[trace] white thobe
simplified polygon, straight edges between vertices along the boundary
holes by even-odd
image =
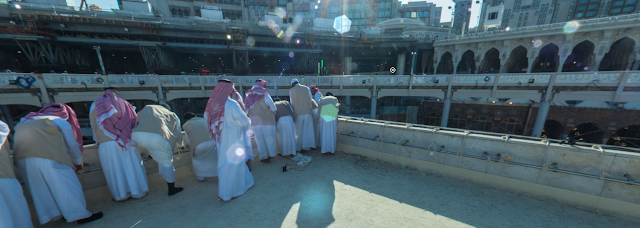
[[[174,183],[176,178],[175,175],[175,169],[173,163],[173,148],[167,140],[160,135],[155,133],[145,132],[132,132],[132,140],[138,145],[147,149],[152,157],[158,164],[159,172],[163,178],[169,183]]]
[[[0,227],[14,228],[29,228],[33,227],[28,206],[24,196],[22,187],[16,178],[0,178]]]
[[[29,210],[28,205],[25,199],[22,187],[16,178],[0,178],[0,227],[17,228],[29,228],[33,227]],[[0,148],[9,141],[5,141],[9,133],[9,127],[4,123],[0,121]],[[2,159],[7,159],[6,162],[11,163],[7,154],[1,158]]]
[[[313,119],[314,131],[316,146],[321,146],[320,136],[319,121],[319,112],[320,108],[319,107],[312,110],[313,112]],[[322,97],[322,95],[318,92],[316,92],[314,96],[313,94],[313,98],[317,105]]]
[[[116,141],[111,141],[98,144],[98,153],[103,172],[109,189],[112,195],[114,200],[118,201],[126,199],[130,197],[137,198],[141,198],[145,196],[149,190],[147,179],[146,170],[143,163],[140,152],[133,142],[127,144],[124,148],[120,147]],[[111,136],[105,130],[105,134],[110,138],[115,139],[115,137]],[[94,102],[90,109],[90,113],[94,110]],[[108,116],[100,116],[97,118],[108,118]],[[95,128],[94,130],[94,141],[95,139]],[[103,131],[102,126],[99,126]]]
[[[256,142],[258,149],[258,154],[260,159],[266,159],[270,157],[274,157],[277,155],[276,142],[276,125],[254,125],[252,126],[254,133]],[[265,94],[263,101],[267,104],[267,107],[273,112],[277,111],[275,105],[271,97]],[[261,100],[257,102],[262,102]]]
[[[86,209],[86,203],[83,192],[82,187],[76,174],[72,167],[52,160],[33,157],[21,159],[16,161],[16,165],[32,197],[33,201],[40,223],[44,224],[48,222],[60,218],[62,215],[66,221],[71,222],[88,217],[93,214]],[[66,120],[57,117],[45,116],[35,118],[50,118],[52,124],[62,132],[66,144],[67,150],[71,158],[73,163],[78,165],[83,163],[81,152],[76,140],[72,127]],[[29,122],[29,120],[23,121],[23,123]]]
[[[319,124],[321,139],[321,153],[335,153],[337,134],[337,118],[333,116],[324,115],[319,118]],[[325,105],[324,109],[327,108],[326,105]],[[331,104],[327,106],[332,106]]]
[[[246,138],[251,137],[246,134],[246,129],[250,124],[250,120],[242,108],[235,100],[227,99],[225,106],[224,115],[221,119],[223,122],[221,132],[220,141],[217,147],[218,157],[218,169],[219,189],[218,196],[222,199],[226,201],[243,194],[254,184],[254,179],[245,162],[248,160],[248,156],[253,153],[252,148],[246,146]],[[205,112],[205,117],[208,115]]]
[[[295,121],[296,145],[296,151],[309,150],[316,147],[316,143],[315,132],[313,117],[311,114],[305,114],[303,115],[297,115]],[[308,89],[309,98],[312,98],[311,92]],[[289,94],[291,98],[291,90]]]
[[[296,155],[296,143],[295,124],[293,120],[292,116],[283,116],[278,119],[277,124],[277,129],[276,138],[280,153],[283,156],[292,155]]]
[[[207,177],[214,177],[218,176],[217,167],[217,162],[218,158],[217,153],[215,146],[215,141],[209,140],[201,143],[193,150],[192,155],[192,162],[195,175],[197,179],[202,181]],[[187,133],[186,136],[187,142],[189,142],[189,136]]]

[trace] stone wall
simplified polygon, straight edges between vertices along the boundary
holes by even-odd
[[[542,186],[583,195],[596,201],[585,201],[540,193],[555,199],[594,209],[634,215],[640,217],[640,212],[627,212],[599,204],[603,200],[626,205],[625,207],[640,208],[640,184],[632,181],[628,182],[628,178],[640,177],[640,154],[615,150],[563,145],[553,141],[548,144],[538,138],[525,137],[509,138],[496,134],[467,133],[455,130],[435,130],[421,125],[412,126],[402,123],[386,123],[379,121],[364,122],[359,120],[340,118],[338,125],[338,152],[360,151],[359,154],[381,158],[406,160],[410,164],[421,163],[428,169],[435,167],[447,167],[489,174],[491,178],[500,177],[502,181],[518,180],[523,185]],[[519,186],[520,191],[529,192]]]

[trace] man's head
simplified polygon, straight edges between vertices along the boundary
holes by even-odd
[[[291,81],[291,85],[292,87],[299,83],[300,82],[296,79],[292,79]]]
[[[225,90],[229,90],[229,86],[231,89],[228,95],[226,94],[224,95],[230,96],[234,93],[233,86],[234,88],[234,83],[227,79],[220,79],[222,80],[218,80],[218,85],[217,83],[216,87],[221,86],[221,88],[225,88]],[[215,87],[214,90],[215,92]]]
[[[183,117],[183,118],[185,122],[193,118],[198,117],[192,112],[188,112],[184,114]]]
[[[119,87],[111,85],[107,87],[106,86],[105,91],[110,90],[115,92],[119,89],[117,88]]]
[[[315,95],[319,90],[316,85],[310,85],[309,87],[310,91],[312,94],[313,95]]]
[[[257,79],[259,80],[256,80],[255,85],[262,86],[260,87],[266,88],[267,82],[267,81],[261,79]]]
[[[330,92],[328,92],[327,91],[326,96],[332,96],[334,95]]]

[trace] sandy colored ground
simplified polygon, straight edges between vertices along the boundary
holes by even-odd
[[[166,196],[166,186],[153,186],[148,196],[139,200],[131,200],[122,203],[108,202],[88,206],[92,212],[104,211],[105,218],[83,226],[58,220],[43,227],[268,227],[481,227],[640,227],[640,221],[622,219],[584,211],[554,201],[540,200],[527,196],[446,177],[436,176],[358,156],[339,153],[333,156],[325,155],[312,151],[304,154],[314,158],[307,170],[282,172],[282,166],[293,161],[280,157],[275,158],[271,164],[253,162],[255,185],[244,195],[229,202],[217,201],[217,178],[208,179],[204,182],[198,182],[193,175],[177,181],[177,185],[185,187],[184,191],[172,197]]]

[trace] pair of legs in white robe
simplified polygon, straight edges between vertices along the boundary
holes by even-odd
[[[108,187],[112,195],[114,200],[119,201],[124,200],[130,197],[137,198],[141,198],[145,196],[149,190],[145,168],[139,151],[133,143],[130,143],[123,148],[118,145],[116,141],[111,141],[99,144],[98,151],[103,173],[104,173]]]
[[[0,227],[15,228],[29,228],[33,227],[28,206],[24,196],[22,187],[16,178],[0,178]]]
[[[146,132],[132,132],[132,138],[138,145],[148,149],[152,157],[158,164],[159,172],[165,181],[169,183],[175,183],[176,179],[174,166],[173,163],[173,148],[168,141],[158,134]]]
[[[204,181],[206,177],[214,177],[218,176],[217,168],[217,164],[218,157],[217,152],[215,148],[215,141],[211,140],[206,142],[200,143],[195,149],[192,155],[193,156],[192,161],[193,166],[195,175],[198,180]]]
[[[295,125],[292,116],[284,116],[277,119],[276,139],[280,152],[282,156],[296,155],[296,136]]]
[[[16,161],[16,165],[31,194],[40,223],[43,224],[59,218],[63,216],[67,222],[71,222],[90,217],[93,214],[86,209],[86,203],[82,187],[74,170],[70,166],[47,159],[31,157],[22,159]]]
[[[254,131],[255,138],[258,149],[259,159],[266,159],[271,157],[275,157],[277,155],[276,146],[276,125],[254,125],[252,127]]]
[[[337,120],[331,116],[327,118],[319,118],[319,127],[321,142],[321,153],[335,153],[337,134]]]
[[[313,118],[311,114],[301,115],[297,116],[295,124],[296,128],[295,130],[296,136],[296,151],[306,150],[310,150],[312,148],[316,148],[315,129],[314,130]]]

